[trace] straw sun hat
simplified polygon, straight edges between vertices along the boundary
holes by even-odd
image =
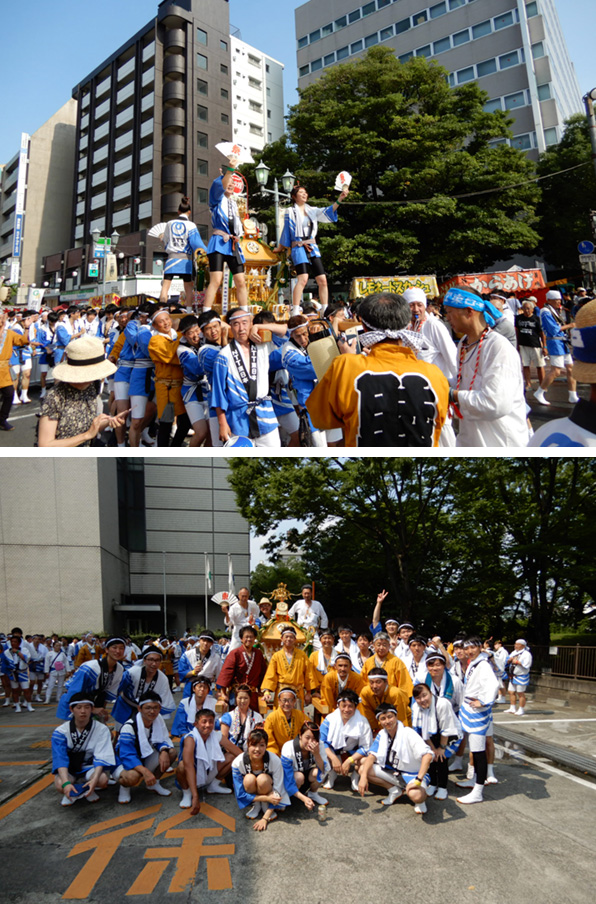
[[[113,374],[117,369],[116,365],[106,359],[104,345],[98,338],[88,337],[82,337],[72,341],[67,345],[64,357],[60,363],[54,367],[53,373],[56,379],[70,383],[86,383],[105,378]]]
[[[575,379],[585,383],[596,383],[596,299],[585,304],[577,313],[575,319],[575,327],[572,331],[572,349],[574,360],[572,375]]]

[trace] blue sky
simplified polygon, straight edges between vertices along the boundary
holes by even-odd
[[[2,50],[0,123],[0,162],[6,162],[18,151],[21,131],[32,133],[66,102],[76,84],[155,15],[158,0],[35,0],[3,1],[2,18]],[[294,0],[230,0],[230,21],[241,29],[243,40],[257,47],[285,64],[285,96],[288,103],[297,102],[296,83],[294,9],[302,4]],[[596,86],[596,67],[593,50],[593,0],[558,0],[559,16],[583,94]]]

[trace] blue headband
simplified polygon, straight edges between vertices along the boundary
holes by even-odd
[[[447,293],[444,299],[444,305],[452,307],[473,309],[483,314],[488,325],[492,328],[502,316],[501,312],[493,305],[489,302],[470,292],[456,288],[452,288]]]
[[[573,354],[574,359],[580,362],[593,364],[596,363],[596,325],[579,328],[575,328],[571,330],[571,335]]]

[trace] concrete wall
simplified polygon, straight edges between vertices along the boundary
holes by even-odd
[[[586,680],[557,677],[544,674],[540,676],[532,676],[530,688],[534,700],[555,705],[564,705],[589,712],[596,712],[596,680]]]
[[[42,284],[42,258],[68,246],[70,238],[74,175],[77,104],[75,100],[71,99],[31,136],[23,246],[24,255],[20,282]]]

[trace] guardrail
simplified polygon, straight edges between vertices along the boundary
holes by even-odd
[[[554,676],[596,681],[596,646],[568,645],[535,646],[529,645],[533,658],[532,671],[540,671]]]

